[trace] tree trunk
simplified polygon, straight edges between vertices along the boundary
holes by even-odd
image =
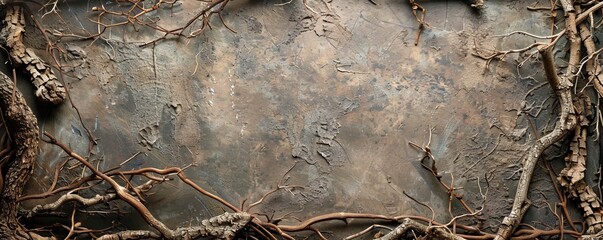
[[[34,162],[37,156],[39,140],[37,119],[26,103],[22,95],[16,88],[12,80],[3,73],[0,72],[0,106],[10,137],[11,154],[7,155],[6,159],[0,159],[0,168],[2,173],[0,181],[0,239],[30,239],[31,237],[19,223],[17,220],[17,215],[19,204],[15,201],[21,194],[25,184],[32,172]]]

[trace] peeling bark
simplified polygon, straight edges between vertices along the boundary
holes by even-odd
[[[574,129],[574,135],[570,144],[570,153],[565,158],[565,163],[566,167],[560,172],[560,176],[558,178],[562,186],[575,193],[574,184],[584,179],[584,172],[586,169],[586,147],[587,129],[589,124],[586,116],[590,114],[590,101],[587,96],[582,95],[574,100],[574,109],[575,109],[579,126]],[[572,193],[572,196],[576,197],[578,196]]]
[[[3,22],[4,27],[0,32],[0,42],[8,48],[10,58],[13,64],[24,68],[27,73],[31,76],[31,80],[36,89],[35,94],[39,101],[56,105],[61,103],[66,97],[66,90],[63,84],[59,81],[51,68],[45,64],[45,62],[36,55],[32,49],[26,47],[23,42],[23,35],[25,32],[25,17],[23,8],[18,5],[7,6],[6,12],[6,16]]]
[[[586,144],[587,132],[589,124],[587,116],[591,114],[590,109],[590,101],[587,96],[583,95],[574,101],[574,108],[578,117],[579,126],[574,131],[574,135],[570,144],[570,150],[565,159],[565,167],[561,172],[558,178],[560,183],[564,188],[566,192],[570,197],[579,201],[579,206],[583,211],[583,215],[586,222],[588,234],[593,234],[603,230],[603,210],[601,203],[593,189],[587,185],[584,179],[584,172],[586,169]]]

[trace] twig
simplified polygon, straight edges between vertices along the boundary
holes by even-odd
[[[427,208],[431,211],[431,220],[429,222],[429,226],[431,226],[431,223],[434,221],[435,217],[435,212],[433,208],[426,204],[417,200],[408,194],[404,191],[402,193],[409,198],[415,202]]]

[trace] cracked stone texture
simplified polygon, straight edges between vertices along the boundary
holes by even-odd
[[[299,219],[333,211],[367,212],[396,215],[415,214],[429,217],[431,213],[403,195],[403,191],[435,208],[439,222],[449,221],[447,195],[430,174],[419,166],[421,153],[408,145],[408,140],[425,146],[432,128],[431,148],[440,172],[448,183],[454,173],[454,186],[462,188],[471,206],[477,209],[481,203],[477,181],[485,188],[484,173],[493,174],[484,213],[488,220],[486,227],[496,226],[510,209],[523,153],[536,138],[525,113],[518,117],[519,110],[536,115],[542,103],[545,108],[531,120],[538,129],[551,129],[555,112],[548,86],[540,87],[524,100],[526,92],[544,82],[541,63],[529,61],[519,71],[514,64],[518,56],[509,56],[506,62],[493,62],[487,70],[484,61],[473,56],[474,47],[507,49],[530,44],[532,40],[524,37],[497,38],[492,36],[520,29],[544,36],[550,32],[545,12],[528,12],[525,1],[490,1],[479,14],[465,1],[443,1],[425,2],[427,28],[423,31],[418,46],[414,46],[417,25],[406,1],[380,1],[375,6],[368,1],[308,1],[308,6],[320,14],[314,14],[298,0],[279,7],[271,1],[234,1],[227,7],[224,18],[235,34],[214,21],[213,29],[195,39],[170,40],[142,48],[137,45],[161,35],[145,29],[135,33],[131,28],[114,28],[104,34],[108,41],[84,42],[65,42],[66,50],[64,79],[86,125],[100,141],[91,151],[102,169],[110,169],[140,151],[124,168],[183,166],[196,163],[185,171],[195,182],[237,206],[244,200],[255,201],[272,189],[287,171],[286,183],[304,187],[276,193],[254,210],[279,217],[289,213]],[[220,214],[223,208],[177,181],[156,189],[145,199],[155,214],[173,228]],[[36,107],[41,127],[85,156],[88,150],[87,134],[67,102],[58,108]],[[61,14],[67,25],[51,14],[43,18],[46,26],[76,31],[84,27],[94,32],[97,27],[86,18],[93,15],[86,10],[101,3],[96,1],[77,3],[65,1]],[[541,198],[557,201],[547,176],[541,167],[536,172],[530,197],[535,203],[526,220],[556,221]],[[55,166],[65,156],[55,147],[43,143],[35,174],[29,184],[28,192],[39,192],[49,187]],[[173,10],[161,10],[157,15],[166,27],[179,26],[205,4],[199,1],[185,1]],[[45,42],[32,26],[28,26],[26,40],[44,59]],[[143,222],[132,209],[124,208],[128,213],[119,218],[127,227],[140,228]],[[21,83],[21,90],[31,92],[29,84]],[[598,146],[591,147],[592,156],[598,156]],[[31,206],[49,200],[27,202]],[[116,5],[104,3],[108,9]],[[464,213],[460,208],[454,214]]]

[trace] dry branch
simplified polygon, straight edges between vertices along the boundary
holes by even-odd
[[[32,214],[37,213],[48,211],[52,211],[56,210],[63,205],[68,202],[75,201],[85,206],[91,206],[96,204],[108,202],[117,198],[117,195],[113,193],[102,195],[97,195],[91,198],[85,198],[77,194],[67,193],[69,194],[62,195],[57,201],[48,204],[35,206],[31,211]]]
[[[172,239],[195,239],[203,237],[210,237],[213,239],[233,239],[238,232],[250,222],[251,216],[245,213],[225,213],[202,221],[199,226],[179,228],[174,231],[174,235]],[[110,240],[133,239],[160,239],[162,237],[153,232],[147,231],[142,231],[125,231],[113,234],[108,234],[96,239],[99,240]]]
[[[577,124],[575,119],[572,101],[571,87],[572,85],[568,78],[558,76],[551,51],[551,47],[544,47],[539,50],[542,57],[546,76],[549,83],[555,92],[560,102],[560,117],[556,124],[555,128],[551,132],[537,140],[535,144],[530,149],[523,163],[523,170],[517,188],[511,212],[508,216],[504,218],[494,240],[501,240],[509,238],[521,220],[525,211],[521,211],[525,206],[530,183],[535,166],[543,151],[553,144],[562,139],[570,131],[574,129]]]
[[[145,7],[146,0],[127,0],[127,4],[130,4],[126,10],[112,10],[108,9],[103,5],[91,8],[97,15],[97,19],[94,21],[98,27],[96,35],[87,37],[99,37],[109,28],[121,26],[132,26],[136,31],[140,27],[145,27],[156,31],[164,35],[140,46],[149,46],[166,39],[170,36],[190,38],[196,37],[203,33],[207,28],[212,29],[211,22],[212,16],[217,15],[223,25],[232,32],[236,32],[233,29],[227,26],[222,15],[223,12],[230,0],[218,0],[206,1],[207,5],[185,23],[181,26],[173,29],[167,29],[159,24],[159,19],[149,20],[147,16],[165,6],[170,8],[176,5],[180,1],[176,0],[169,1],[161,0],[156,2],[149,7]],[[194,29],[193,28],[196,22],[200,22],[200,26]]]
[[[115,191],[118,196],[124,201],[129,204],[137,210],[145,220],[150,225],[157,230],[164,236],[169,239],[173,239],[174,233],[162,222],[155,218],[151,212],[141,203],[139,199],[128,193],[127,189],[123,187],[110,177],[103,173],[97,169],[85,159],[76,153],[66,146],[58,142],[54,137],[47,133],[44,134],[50,138],[50,142],[62,148],[65,152],[88,168],[98,177],[110,184]]]
[[[79,203],[85,206],[90,206],[107,202],[118,199],[118,196],[114,193],[110,193],[102,195],[98,194],[93,197],[89,198],[84,198],[78,194],[72,193],[68,193],[63,195],[53,203],[35,206],[31,211],[29,215],[37,213],[57,210],[60,207],[66,203],[74,201]],[[154,185],[156,181],[150,180],[145,183],[139,186],[132,189],[132,192],[138,195],[143,192],[149,191]]]

